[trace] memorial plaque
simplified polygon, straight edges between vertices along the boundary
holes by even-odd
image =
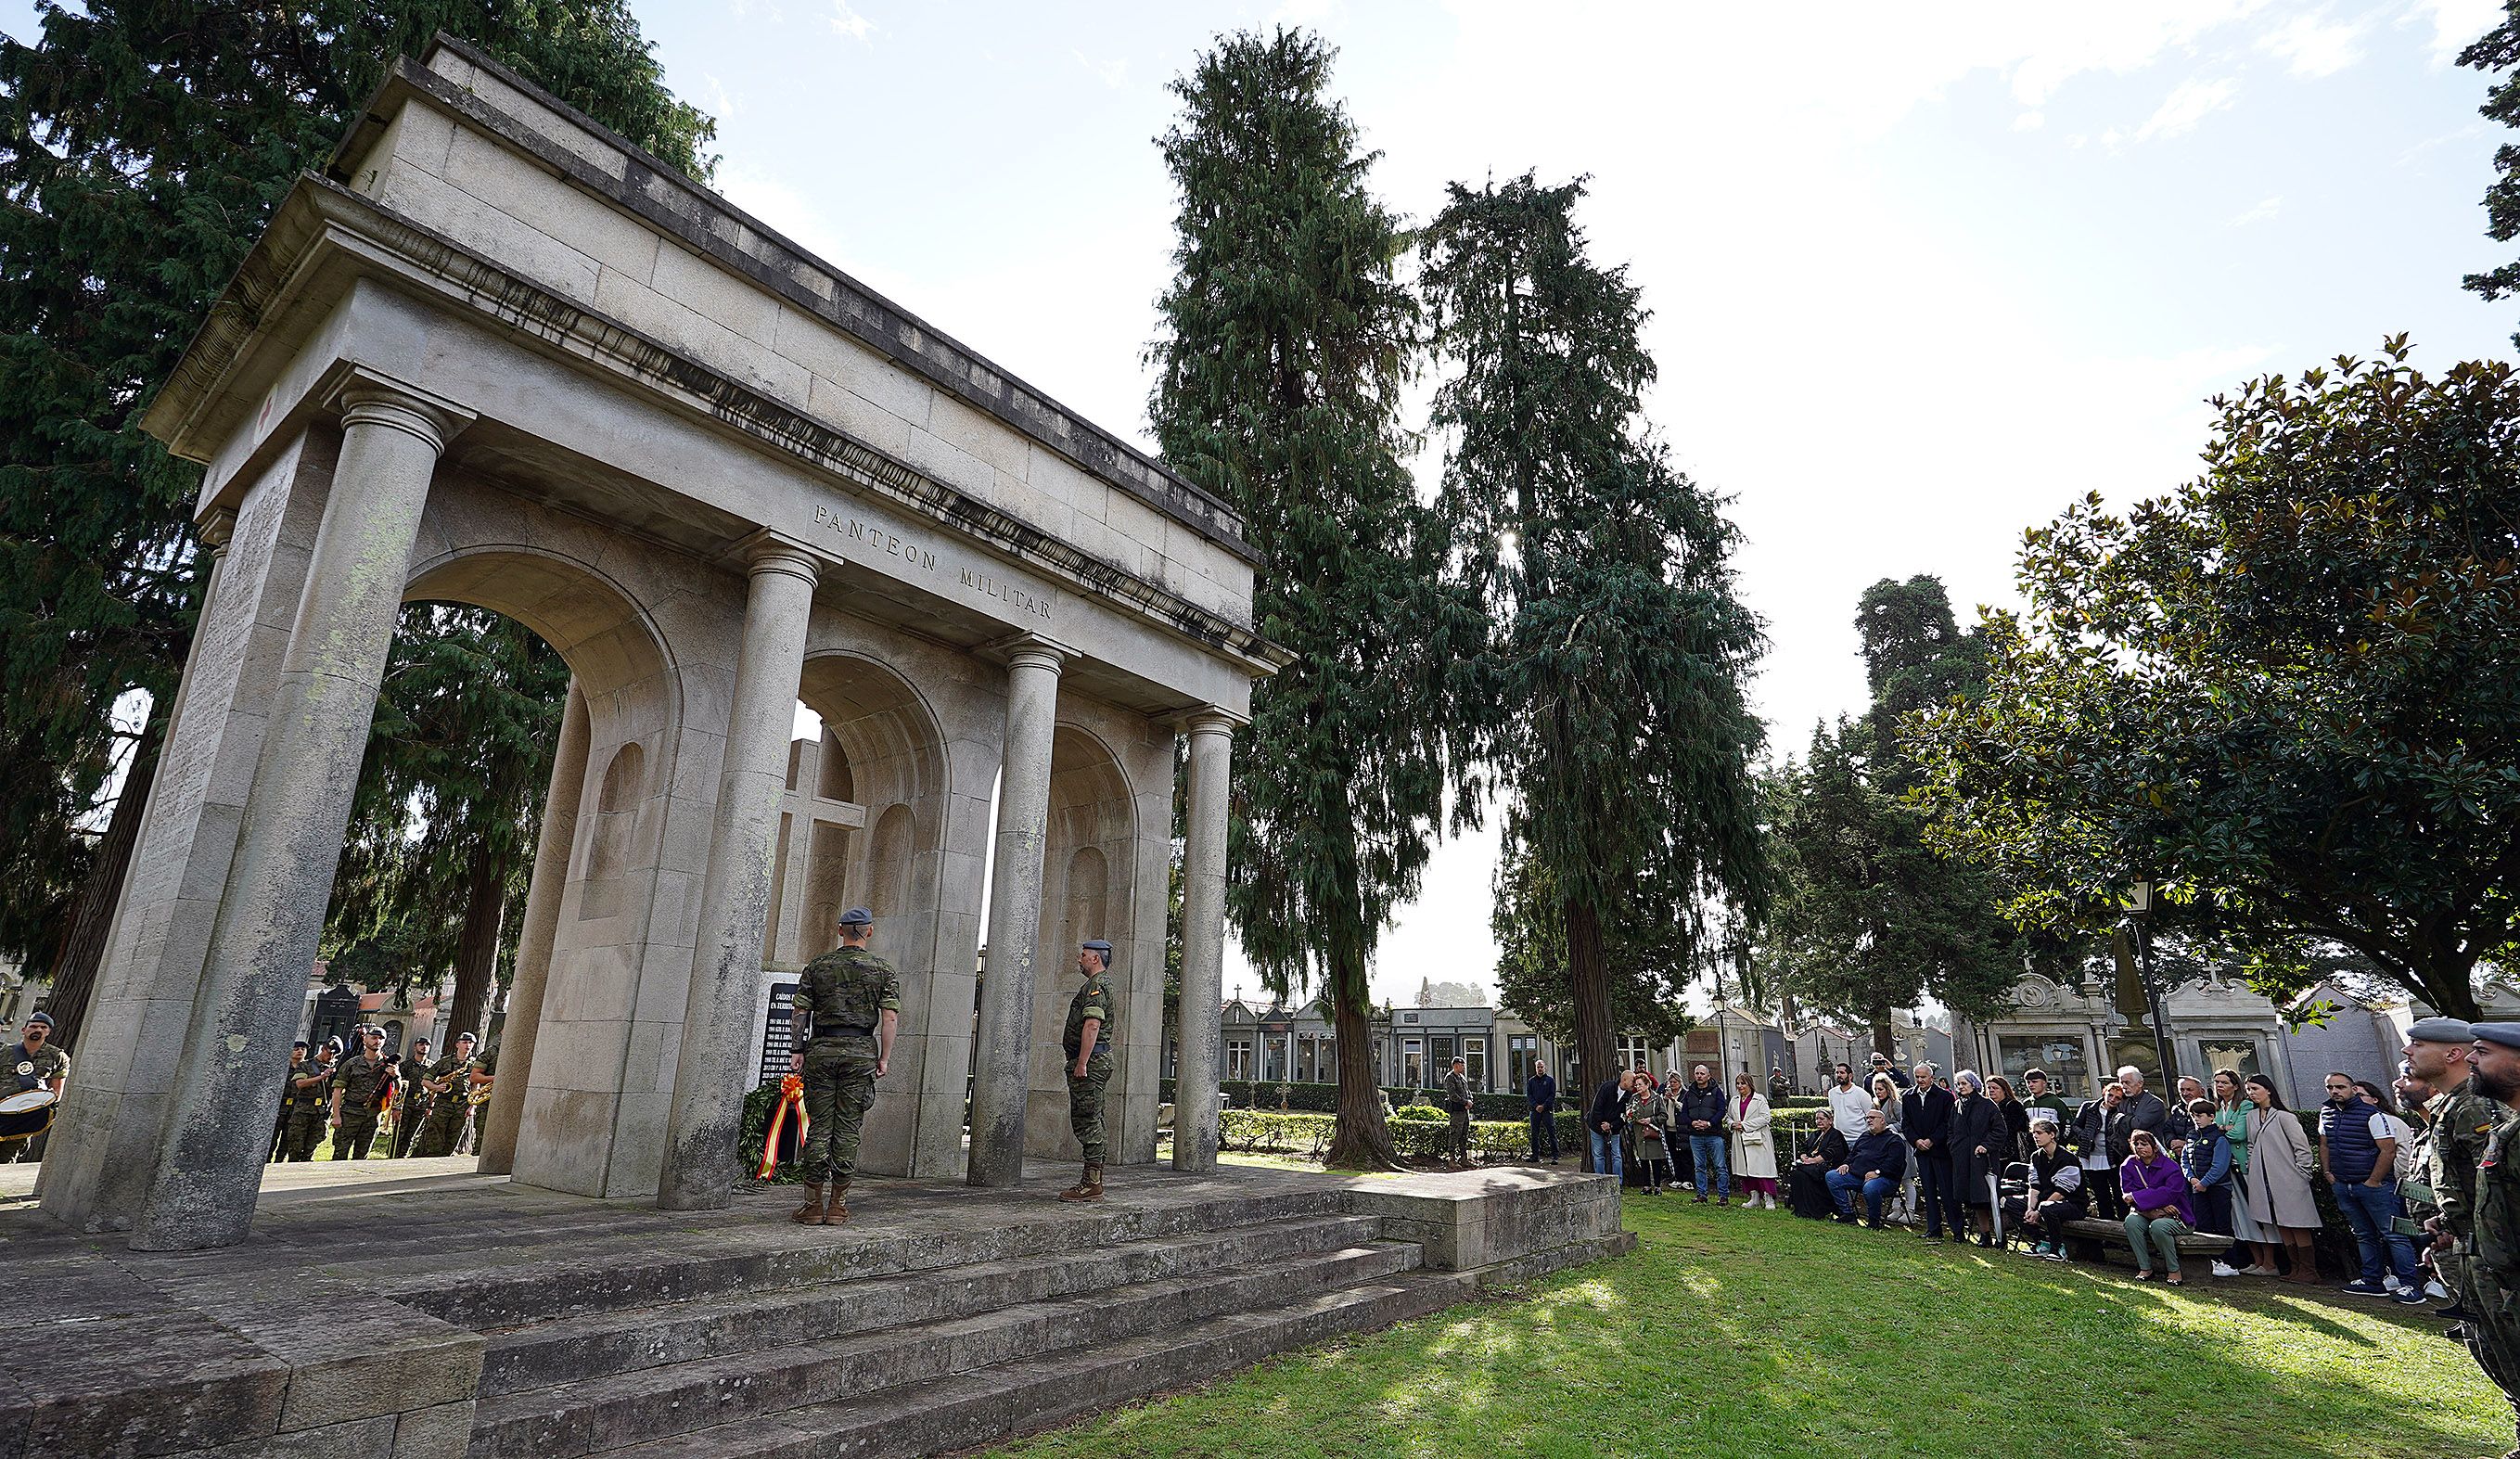
[[[793,980],[772,984],[764,1023],[758,1083],[773,1082],[789,1072],[789,1063],[794,1047],[791,1020],[791,1003],[799,984]]]

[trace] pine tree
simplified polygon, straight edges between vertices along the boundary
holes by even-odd
[[[2001,889],[1992,875],[1969,861],[1946,858],[1926,845],[1926,817],[1903,798],[1922,777],[1901,738],[1907,717],[1976,694],[1984,681],[1985,645],[1958,627],[1941,580],[1920,574],[1904,582],[1884,578],[1864,592],[1856,618],[1873,700],[1864,718],[1817,728],[1806,760],[1782,765],[1767,779],[1776,897],[1758,954],[1771,980],[1804,1007],[1867,1026],[1878,1050],[1892,1054],[1892,1014],[1931,998],[1970,1019],[1986,1019],[2016,984],[2033,954],[2066,950],[2028,940],[2000,914]]]
[[[2520,126],[2520,0],[2505,0],[2502,22],[2462,51],[2456,64],[2498,75],[2479,114],[2506,127]],[[2484,198],[2488,218],[2487,237],[2505,244],[2520,237],[2520,145],[2505,143],[2497,149],[2495,160],[2496,176]],[[2490,301],[2520,292],[2520,260],[2463,278],[2463,287]],[[2513,342],[2520,345],[2520,333],[2513,334]]]
[[[490,988],[511,966],[569,671],[556,651],[516,621],[483,610],[424,602],[402,610],[368,747],[329,920],[328,940],[367,987],[435,985],[451,968],[455,986],[440,1027],[482,1032]]]
[[[72,1038],[146,796],[168,698],[184,657],[200,586],[189,518],[199,473],[139,432],[137,419],[294,178],[326,158],[395,54],[416,52],[439,29],[474,39],[524,74],[675,165],[704,174],[714,123],[671,96],[624,0],[391,0],[387,3],[89,0],[76,8],[39,0],[40,32],[31,43],[0,36],[0,949],[53,974],[64,1041]],[[115,702],[137,692],[156,706],[135,752],[111,723]],[[133,768],[109,811],[112,763],[127,755]]]
[[[1666,967],[1710,967],[1727,929],[1756,921],[1766,882],[1751,764],[1764,734],[1745,698],[1745,681],[1764,644],[1760,624],[1734,594],[1731,555],[1737,537],[1718,499],[1684,477],[1643,426],[1641,394],[1655,373],[1639,338],[1647,314],[1624,271],[1595,265],[1573,216],[1583,181],[1543,188],[1528,173],[1503,186],[1454,187],[1420,246],[1440,351],[1457,369],[1437,392],[1433,424],[1452,438],[1440,501],[1462,561],[1482,590],[1490,627],[1475,666],[1486,751],[1508,795],[1499,900],[1518,910],[1499,973],[1508,979],[1521,938],[1561,943],[1578,1052],[1588,1078],[1612,1066],[1613,962],[1641,947],[1660,947]]]
[[[1328,90],[1333,49],[1310,33],[1226,35],[1174,87],[1184,111],[1159,143],[1181,198],[1176,278],[1160,299],[1167,329],[1148,355],[1159,375],[1149,411],[1167,462],[1235,506],[1259,556],[1253,604],[1259,631],[1296,654],[1291,665],[1254,688],[1253,720],[1234,765],[1229,905],[1241,941],[1274,996],[1309,981],[1327,992],[1338,1043],[1339,1115],[1329,1163],[1356,1167],[1394,1161],[1372,1069],[1369,961],[1394,905],[1414,893],[1445,804],[1447,735],[1443,679],[1470,620],[1440,584],[1441,545],[1403,467],[1397,397],[1413,359],[1416,306],[1394,273],[1405,245],[1399,221],[1371,195],[1357,129]]]

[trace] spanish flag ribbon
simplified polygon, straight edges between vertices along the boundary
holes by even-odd
[[[780,1098],[769,1117],[757,1176],[761,1180],[768,1181],[775,1177],[784,1129],[791,1117],[795,1123],[797,1140],[800,1148],[811,1127],[803,1109],[803,1082],[800,1075],[791,1073],[782,1078]]]

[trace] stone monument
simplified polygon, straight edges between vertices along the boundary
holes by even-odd
[[[1254,680],[1285,661],[1251,626],[1252,555],[1231,508],[458,41],[394,68],[325,170],[296,184],[145,418],[149,431],[205,470],[196,514],[212,565],[205,604],[41,1194],[48,1212],[151,1251],[232,1244],[248,1230],[295,1014],[316,945],[397,610],[408,600],[463,601],[516,617],[559,649],[573,674],[524,921],[483,1161],[528,1185],[691,1209],[728,1200],[742,1097],[755,1077],[764,959],[822,901],[868,903],[904,983],[904,1034],[869,1123],[864,1169],[1009,1186],[1030,1157],[1070,1155],[1056,1051],[1065,960],[1084,936],[1108,937],[1125,1014],[1113,1100],[1117,1163],[1153,1159],[1175,746],[1189,738],[1181,1089],[1215,1090],[1228,752]],[[826,725],[807,815],[788,815],[790,721],[800,698]],[[1186,1093],[1177,1164],[1213,1164],[1214,1111]]]

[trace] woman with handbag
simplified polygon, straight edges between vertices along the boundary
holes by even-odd
[[[1745,1193],[1745,1207],[1777,1209],[1778,1166],[1772,1140],[1773,1113],[1769,1101],[1757,1092],[1753,1077],[1747,1071],[1736,1076],[1734,1097],[1725,1122],[1731,1133],[1732,1171]]]

